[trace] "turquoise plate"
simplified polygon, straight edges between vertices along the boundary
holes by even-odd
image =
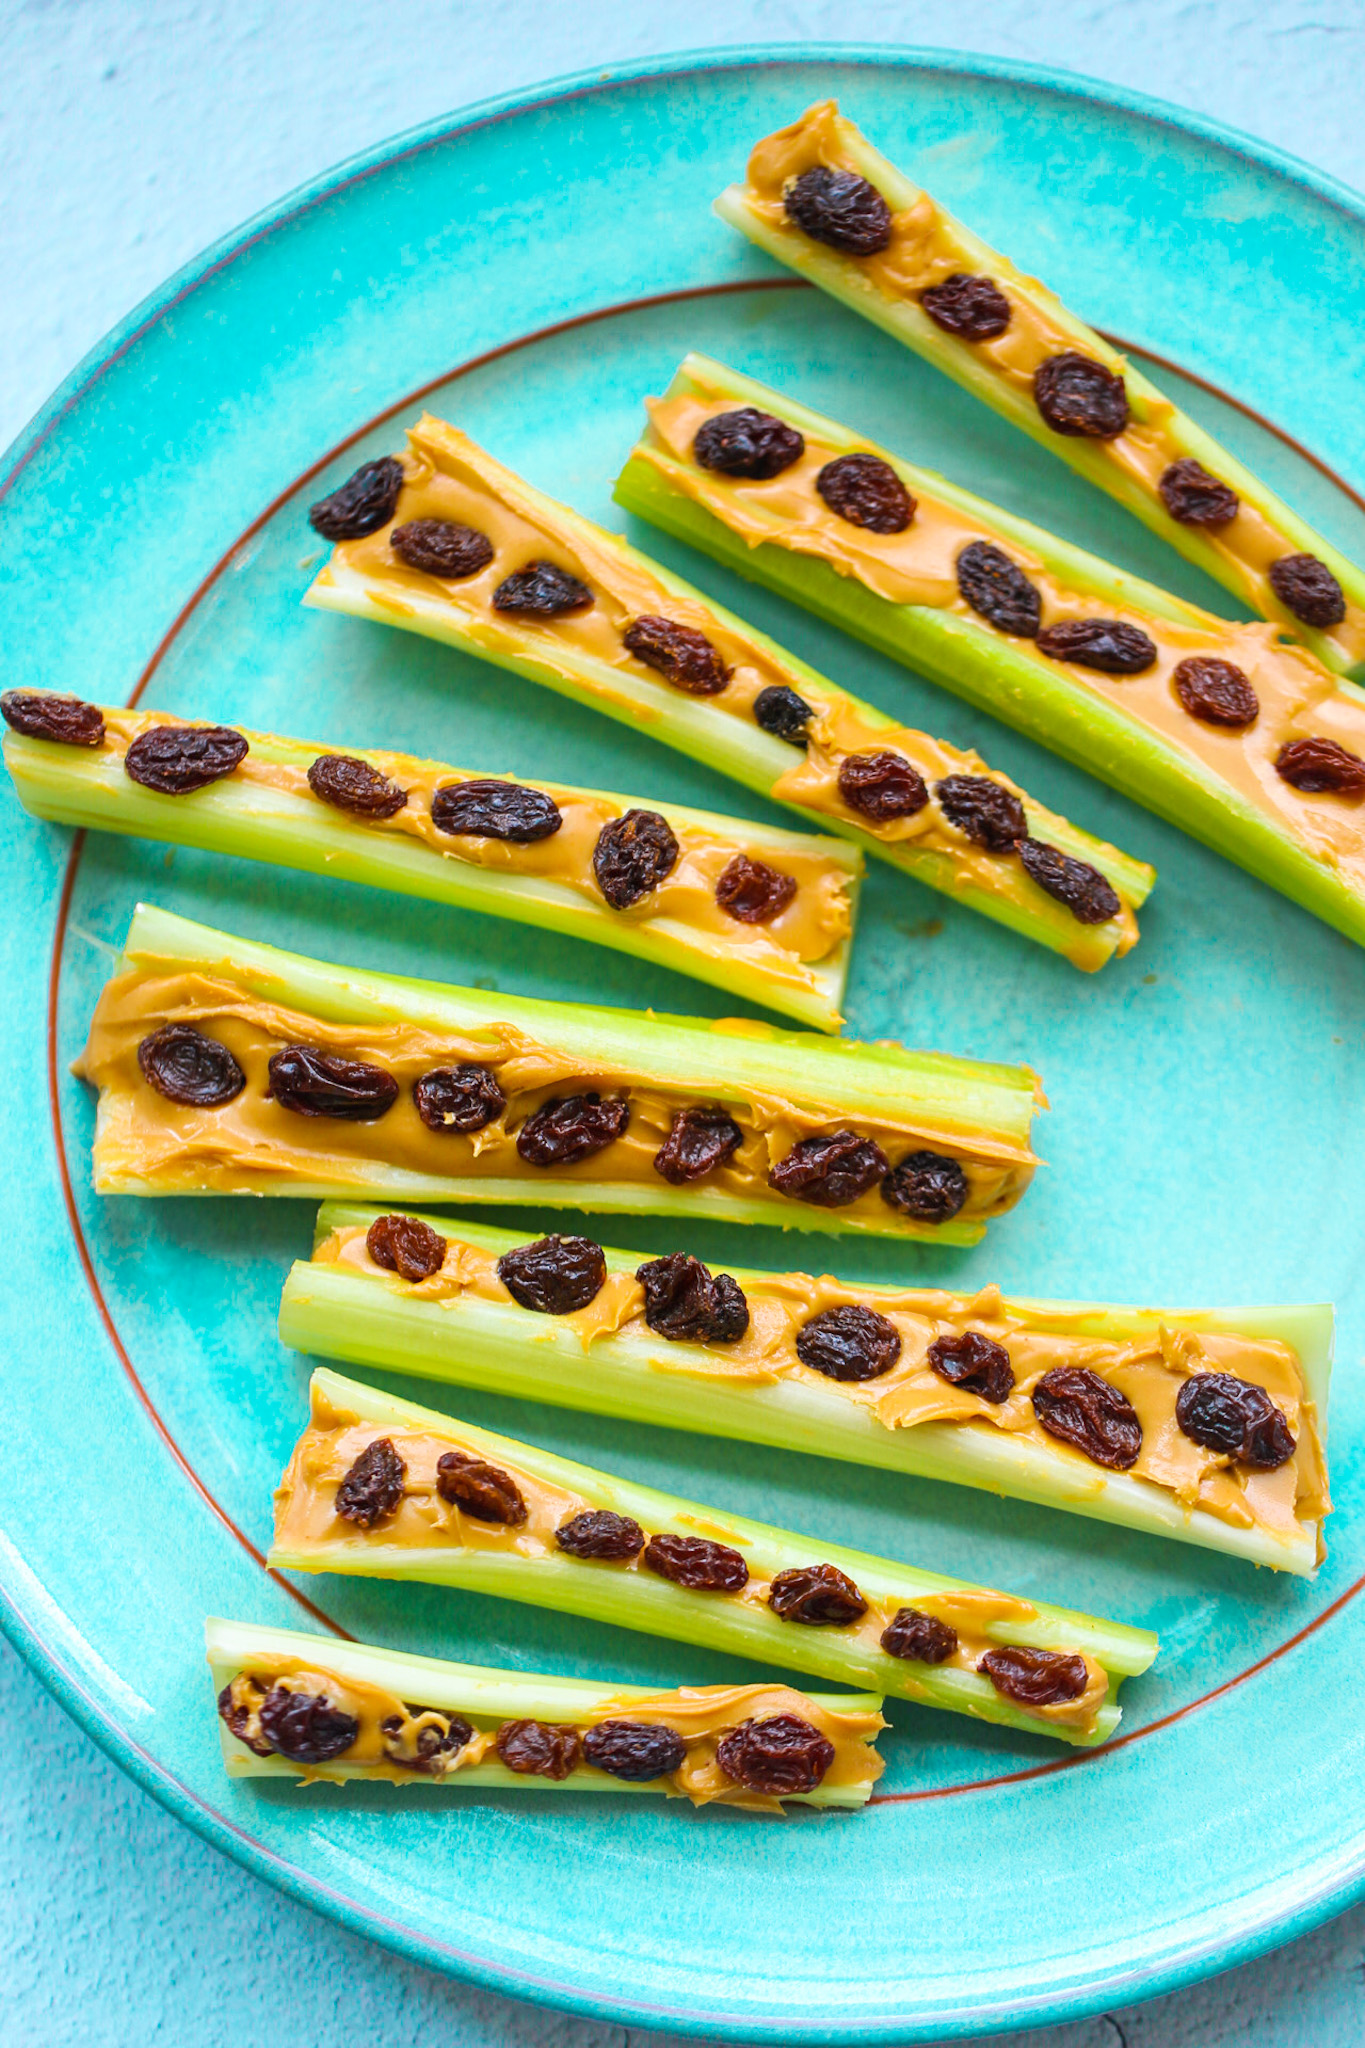
[[[1363,1146],[1362,954],[1277,896],[1072,769],[796,612],[643,533],[666,559],[893,713],[980,749],[1052,805],[1159,867],[1139,950],[1093,979],[879,868],[870,875],[850,994],[853,1030],[1039,1066],[1052,1101],[1035,1190],[971,1255],[803,1239],[797,1253],[857,1274],[1161,1303],[1336,1298],[1342,1315],[1330,1560],[1312,1586],[983,1495],[450,1391],[456,1413],[759,1517],[1160,1629],[1160,1665],[1129,1689],[1123,1738],[1087,1759],[908,1706],[895,1709],[882,1797],[865,1816],[772,1823],[652,1805],[285,1790],[224,1780],[199,1635],[204,1612],[307,1625],[294,1590],[264,1575],[272,1486],[303,1416],[305,1366],[279,1348],[272,1322],[285,1265],[309,1244],[308,1204],[91,1199],[86,1180],[92,1104],[66,1067],[139,897],[305,952],[492,987],[719,1014],[722,997],[624,958],[356,888],[32,825],[6,793],[4,1236],[9,1267],[1,1569],[14,1638],[64,1703],[146,1788],[254,1872],[428,1966],[606,2020],[779,2042],[930,2040],[1078,2014],[1187,1981],[1309,1926],[1357,1895],[1365,1866],[1360,1727]],[[84,364],[9,458],[3,509],[3,679],[313,735],[744,811],[754,800],[643,738],[510,677],[400,634],[299,608],[316,549],[304,507],[428,401],[548,489],[611,521],[610,485],[642,414],[687,346],[705,348],[1185,593],[1224,601],[1134,523],[866,324],[776,274],[708,211],[751,139],[833,92],[893,156],[1109,330],[1179,362],[1181,396],[1351,552],[1365,550],[1365,509],[1332,471],[1365,478],[1365,220],[1359,200],[1264,150],[1119,94],[974,60],[831,50],[675,60],[488,107],[385,147],[288,200],[172,281]],[[467,1596],[316,1579],[305,1590],[355,1634],[439,1655],[664,1684],[735,1677],[726,1660]],[[686,1243],[704,1257],[784,1265],[789,1242],[694,1228]],[[633,1234],[648,1249],[677,1247],[659,1223]]]

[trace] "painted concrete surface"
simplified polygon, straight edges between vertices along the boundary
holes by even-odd
[[[1365,189],[1365,133],[1358,120],[1365,9],[1352,0],[1094,0],[826,0],[597,0],[593,7],[509,0],[472,8],[441,0],[360,6],[353,0],[236,0],[0,0],[0,263],[0,444],[9,438],[97,337],[167,273],[283,191],[343,156],[458,105],[568,71],[654,52],[759,39],[803,43],[840,37],[974,49],[1071,68],[1161,96],[1244,128]],[[450,2041],[479,2048],[669,2048],[664,2038],[565,2019],[443,1982],[349,1936],[250,1878],[172,1821],[65,1718],[9,1650],[0,1645],[0,1723],[9,1733],[0,1791],[0,2045],[117,2048],[132,2040],[207,2048],[253,2039],[296,2048],[335,2038]],[[1182,1995],[1019,2039],[1041,2048],[1344,2048],[1365,2038],[1365,1907],[1283,1952]]]

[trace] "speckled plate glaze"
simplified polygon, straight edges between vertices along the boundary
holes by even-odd
[[[93,1200],[86,1182],[92,1104],[65,1070],[138,898],[331,958],[513,990],[721,1013],[724,998],[619,956],[354,888],[33,825],[4,790],[6,1390],[0,1572],[15,1640],[72,1712],[143,1785],[256,1873],[417,1960],[517,1995],[624,2022],[777,2042],[933,2040],[1082,2013],[1186,1981],[1306,1928],[1357,1894],[1365,1865],[1360,1719],[1362,1208],[1361,954],[1298,910],[1069,767],[796,612],[644,533],[662,556],[876,702],[980,750],[1052,805],[1159,867],[1138,951],[1093,979],[879,868],[870,874],[849,997],[853,1031],[1038,1065],[1051,1097],[1035,1190],[972,1254],[692,1229],[687,1246],[712,1260],[829,1262],[852,1274],[1161,1303],[1334,1297],[1342,1309],[1330,1560],[1313,1586],[973,1493],[429,1387],[411,1390],[494,1427],[766,1519],[1159,1628],[1163,1658],[1129,1693],[1123,1739],[1084,1760],[930,1712],[895,1708],[882,1796],[868,1814],[767,1824],[659,1805],[233,1786],[223,1778],[199,1634],[204,1611],[306,1626],[295,1591],[264,1574],[272,1486],[303,1415],[304,1365],[279,1348],[272,1322],[285,1264],[309,1244],[311,1207],[287,1202]],[[611,522],[610,485],[641,414],[687,346],[703,347],[1189,595],[1225,602],[1135,523],[867,325],[774,272],[709,213],[752,139],[831,91],[895,159],[1107,329],[1183,365],[1182,397],[1350,551],[1365,548],[1363,508],[1339,478],[1365,479],[1365,212],[1356,198],[1257,147],[1112,92],[969,59],[830,50],[677,60],[479,109],[382,149],[294,196],[176,278],[87,361],[11,454],[3,481],[3,677],[173,710],[744,811],[754,800],[647,740],[521,682],[395,632],[303,611],[310,497],[392,442],[421,395],[539,483]],[[724,1659],[438,1590],[318,1580],[298,1589],[340,1628],[416,1651],[664,1684],[735,1676]],[[633,1233],[650,1250],[676,1246],[658,1223]]]

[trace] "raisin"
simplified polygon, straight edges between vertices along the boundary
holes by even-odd
[[[656,615],[643,615],[634,619],[622,634],[624,647],[638,660],[662,675],[670,684],[690,695],[711,696],[725,690],[732,673],[711,641],[701,631]]]
[[[265,1757],[274,1753],[272,1746],[252,1733],[253,1707],[249,1699],[236,1699],[233,1694],[238,1683],[252,1686],[255,1682],[243,1676],[224,1687],[217,1697],[218,1714],[232,1734],[257,1756]]]
[[[699,466],[718,473],[760,481],[771,480],[798,461],[804,452],[804,437],[784,421],[754,407],[743,407],[712,416],[701,425],[693,441],[693,454]]]
[[[672,1342],[733,1343],[743,1337],[749,1325],[749,1311],[743,1291],[730,1275],[712,1276],[707,1266],[690,1255],[679,1253],[644,1262],[635,1274],[644,1291],[644,1319],[650,1329]]]
[[[795,746],[804,748],[807,744],[807,727],[815,717],[814,708],[793,689],[783,685],[770,685],[762,690],[754,700],[753,713],[755,721],[762,730]]]
[[[1087,1688],[1089,1676],[1085,1658],[1078,1654],[1064,1654],[1031,1647],[1013,1645],[990,1650],[980,1660],[977,1669],[987,1675],[998,1692],[1019,1704],[1033,1708],[1068,1703],[1081,1697]]]
[[[1027,832],[1027,822],[1023,804],[1015,793],[986,776],[953,775],[936,784],[935,793],[946,820],[973,842],[997,853],[1013,852]]]
[[[437,1492],[442,1500],[481,1522],[506,1526],[521,1526],[528,1518],[527,1505],[519,1487],[510,1474],[476,1456],[457,1451],[442,1453],[437,1462]]]
[[[493,593],[492,604],[497,611],[515,615],[547,618],[580,612],[592,607],[595,601],[591,590],[573,574],[547,561],[535,560],[505,579]]]
[[[0,695],[0,713],[11,728],[23,735],[57,743],[94,748],[102,745],[105,735],[105,724],[102,710],[72,695],[10,690]]]
[[[611,1776],[629,1782],[648,1782],[670,1775],[681,1767],[686,1755],[685,1743],[677,1731],[666,1726],[618,1719],[602,1721],[589,1728],[583,1737],[583,1755],[588,1763]]]
[[[525,1163],[544,1168],[571,1166],[598,1153],[623,1136],[631,1118],[627,1099],[619,1097],[602,1098],[597,1092],[550,1099],[523,1123],[516,1139],[517,1154]]]
[[[889,462],[867,453],[851,453],[828,462],[816,476],[816,488],[826,505],[839,517],[862,529],[884,535],[898,534],[911,526],[917,503]]]
[[[1184,709],[1192,716],[1206,723],[1240,731],[1255,723],[1259,712],[1258,698],[1245,672],[1233,663],[1214,657],[1193,656],[1182,660],[1173,671],[1173,686]]]
[[[447,1240],[428,1225],[411,1216],[391,1214],[376,1218],[367,1231],[366,1248],[374,1263],[414,1284],[430,1278],[442,1269],[447,1251]]]
[[[989,542],[974,541],[961,550],[955,563],[959,592],[970,608],[1002,632],[1011,636],[1032,638],[1037,635],[1041,620],[1041,595],[1022,569],[1000,548]]]
[[[353,1746],[360,1733],[360,1722],[322,1694],[286,1690],[276,1684],[261,1703],[259,1716],[262,1733],[273,1751],[297,1763],[314,1765],[329,1762]]]
[[[921,293],[920,303],[927,314],[941,329],[963,340],[975,342],[997,338],[1006,332],[1010,324],[1012,311],[1009,300],[992,279],[986,276],[957,272]]]
[[[186,1023],[167,1024],[142,1039],[137,1050],[138,1065],[145,1079],[161,1096],[185,1107],[219,1107],[234,1099],[245,1086],[246,1076],[228,1047]]]
[[[1047,425],[1059,435],[1107,440],[1118,437],[1129,424],[1129,409],[1124,379],[1096,360],[1073,350],[1048,358],[1033,375],[1034,404]]]
[[[1024,869],[1036,884],[1070,910],[1077,921],[1087,925],[1099,924],[1120,913],[1122,906],[1120,898],[1108,879],[1092,866],[1065,854],[1049,844],[1027,837],[1020,841],[1018,849]]]
[[[881,1197],[894,1209],[915,1220],[931,1224],[941,1224],[949,1221],[961,1211],[969,1192],[968,1178],[959,1162],[947,1156],[924,1150],[909,1155],[887,1174],[881,1184]]]
[[[1228,525],[1239,514],[1240,498],[1228,485],[1210,473],[1196,459],[1186,457],[1171,463],[1163,472],[1158,483],[1159,492],[1167,511],[1173,520],[1185,525],[1218,528]]]
[[[370,1063],[348,1059],[320,1048],[294,1044],[273,1055],[269,1062],[269,1094],[282,1108],[305,1116],[363,1122],[375,1121],[387,1113],[397,1098],[399,1085],[383,1068]]]
[[[365,538],[387,525],[394,515],[404,479],[401,461],[391,456],[362,464],[342,486],[309,509],[309,523],[326,541],[337,542]]]
[[[1365,789],[1365,761],[1330,738],[1314,736],[1290,741],[1280,748],[1274,763],[1276,771],[1284,781],[1304,793],[1335,793],[1354,796]]]
[[[145,730],[129,744],[124,757],[124,772],[139,785],[168,796],[195,792],[231,774],[248,754],[248,742],[242,734],[229,727],[160,726]]]
[[[411,1707],[407,1713],[388,1716],[381,1724],[381,1732],[386,1737],[385,1752],[389,1760],[405,1768],[416,1771],[436,1772],[439,1760],[449,1755],[456,1755],[474,1737],[473,1725],[461,1716],[423,1707]],[[412,1739],[415,1756],[406,1754],[401,1740],[410,1718],[424,1720]]]
[[[367,1530],[394,1514],[402,1499],[407,1466],[397,1452],[390,1438],[375,1439],[362,1451],[341,1480],[335,1496],[335,1514]]]
[[[885,1156],[874,1140],[859,1137],[850,1130],[818,1135],[799,1141],[769,1172],[768,1183],[785,1196],[828,1208],[844,1207],[866,1194],[889,1171]]]
[[[413,1098],[420,1120],[427,1129],[437,1133],[471,1134],[481,1130],[500,1115],[506,1107],[506,1097],[491,1069],[474,1063],[463,1063],[453,1068],[433,1068],[418,1078],[413,1087]]]
[[[653,1159],[654,1170],[671,1185],[680,1186],[699,1179],[730,1160],[742,1141],[742,1131],[733,1118],[721,1108],[700,1106],[681,1110],[675,1115],[668,1137]]]
[[[969,1330],[937,1338],[928,1348],[927,1361],[933,1371],[949,1383],[994,1405],[1001,1405],[1009,1399],[1015,1384],[1015,1376],[1006,1347],[983,1332]]]
[[[501,780],[477,778],[441,786],[433,793],[431,815],[434,827],[443,834],[482,837],[518,843],[538,842],[556,834],[562,826],[562,815],[555,801],[541,790]]]
[[[1097,1464],[1112,1470],[1129,1470],[1137,1460],[1142,1446],[1142,1428],[1135,1410],[1124,1394],[1094,1371],[1083,1367],[1057,1367],[1044,1374],[1034,1387],[1032,1397],[1034,1413],[1043,1429],[1051,1436],[1079,1450]]]
[[[943,1664],[957,1652],[959,1640],[956,1630],[935,1615],[909,1607],[900,1607],[880,1636],[880,1648],[894,1658],[935,1666]]]
[[[408,793],[363,759],[327,753],[314,760],[307,771],[307,780],[314,795],[331,806],[362,817],[380,820],[391,818],[406,806]]]
[[[797,879],[760,861],[738,853],[728,864],[716,883],[715,897],[719,906],[731,919],[749,925],[769,924],[789,907],[797,893]]]
[[[493,561],[495,549],[486,533],[459,523],[438,519],[422,519],[397,528],[389,536],[389,545],[404,564],[413,569],[446,580],[462,580],[477,574]]]
[[[644,1532],[634,1519],[608,1510],[584,1510],[566,1521],[556,1530],[556,1543],[559,1549],[578,1558],[614,1561],[627,1561],[637,1556],[645,1544]]]
[[[1053,659],[1110,674],[1131,675],[1148,671],[1157,661],[1157,647],[1145,631],[1124,621],[1099,618],[1083,618],[1063,621],[1040,630],[1036,644],[1042,653]]]
[[[593,870],[601,893],[612,909],[626,910],[658,887],[672,872],[681,854],[678,840],[664,817],[657,812],[633,808],[603,826],[593,851]]]
[[[499,1727],[494,1744],[498,1757],[506,1768],[519,1775],[539,1775],[558,1781],[566,1779],[578,1765],[580,1754],[580,1736],[572,1725],[544,1723],[532,1720],[513,1720]]]
[[[1273,592],[1294,616],[1308,626],[1323,629],[1340,624],[1346,615],[1345,598],[1337,578],[1325,564],[1311,554],[1300,553],[1279,558],[1269,567],[1268,576]]]
[[[899,1361],[903,1341],[896,1327],[881,1313],[861,1305],[839,1305],[811,1316],[796,1333],[795,1348],[802,1364],[833,1380],[846,1383],[867,1381],[885,1374]]]
[[[552,1235],[518,1247],[503,1255],[497,1262],[498,1276],[521,1308],[547,1314],[566,1315],[585,1308],[598,1296],[608,1276],[602,1247],[584,1237]]]
[[[744,1589],[749,1577],[748,1565],[740,1552],[729,1546],[707,1539],[661,1533],[651,1538],[644,1552],[644,1564],[654,1572],[689,1591],[735,1593]]]
[[[848,755],[841,761],[838,773],[839,796],[851,809],[878,824],[914,815],[927,805],[930,793],[923,778],[904,755],[891,751]]]
[[[798,1716],[786,1714],[747,1720],[725,1735],[717,1745],[716,1760],[725,1775],[749,1791],[775,1797],[810,1793],[819,1786],[835,1758],[834,1745],[812,1725]]]
[[[1295,1451],[1296,1442],[1284,1414],[1261,1387],[1224,1372],[1202,1372],[1184,1381],[1176,1402],[1176,1421],[1183,1434],[1201,1446],[1259,1469],[1274,1470],[1285,1464]]]
[[[787,1569],[777,1574],[771,1582],[768,1604],[780,1619],[810,1626],[847,1626],[860,1618],[867,1611],[867,1603],[854,1582],[832,1564],[823,1564]]]
[[[853,172],[816,164],[799,175],[786,189],[783,200],[786,217],[811,238],[853,256],[866,256],[882,252],[890,243],[892,232],[892,213],[884,198],[868,180]]]

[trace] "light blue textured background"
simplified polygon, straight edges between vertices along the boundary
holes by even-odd
[[[1163,96],[1262,136],[1365,188],[1359,93],[1365,22],[1359,0],[1126,0],[1001,0],[951,5],[694,0],[684,9],[641,0],[541,6],[462,0],[211,5],[208,0],[12,0],[0,8],[0,224],[6,294],[0,308],[0,441],[6,440],[106,326],[198,248],[327,163],[459,104],[569,70],[691,44],[848,37],[971,48],[1072,68]],[[146,2042],[307,2048],[324,2041],[452,2040],[464,2048],[621,2048],[623,2031],[559,2018],[448,1985],[361,1943],[262,1887],[180,1828],[118,1774],[0,1645],[0,1723],[7,1735],[0,1785],[0,2041],[42,2048]],[[1186,1995],[1026,2038],[1042,2048],[1232,2048],[1343,2048],[1365,2036],[1364,1910],[1278,1955]]]

